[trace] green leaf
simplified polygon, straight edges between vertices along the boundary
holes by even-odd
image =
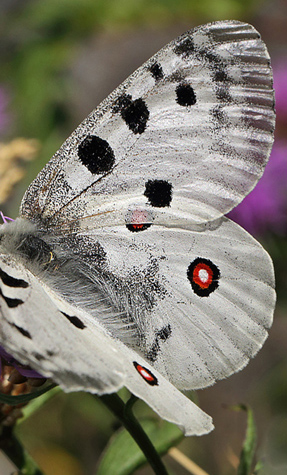
[[[254,470],[253,475],[257,475],[257,474],[261,473],[262,469],[263,471],[264,465],[263,463],[260,459],[256,464]]]
[[[30,393],[17,396],[13,396],[1,393],[0,394],[0,403],[5,403],[9,405],[15,405],[22,404],[26,403],[35,398],[45,393],[51,389],[55,387],[55,384],[50,384],[47,386],[45,386],[41,389]]]
[[[120,429],[111,439],[100,462],[97,475],[126,475],[133,474],[134,471],[146,463],[146,459],[139,447],[133,439],[125,429]],[[145,420],[140,423],[160,455],[164,454],[173,446],[180,442],[184,437],[182,432],[174,425],[165,421],[159,420]]]
[[[250,475],[252,472],[252,467],[254,463],[254,456],[256,447],[256,443],[257,439],[255,422],[253,412],[248,406],[242,404],[237,406],[233,407],[233,409],[238,410],[243,410],[247,412],[247,425],[245,437],[240,457],[240,460],[237,475]]]

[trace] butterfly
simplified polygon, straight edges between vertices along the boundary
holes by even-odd
[[[101,103],[79,126],[30,185],[22,200],[19,219],[0,226],[0,343],[15,358],[55,381],[66,391],[83,390],[98,394],[111,393],[124,386],[147,403],[163,418],[176,424],[188,435],[208,433],[213,427],[211,418],[180,391],[203,388],[242,369],[264,344],[271,323],[275,304],[274,273],[271,259],[259,243],[238,225],[224,217],[256,184],[263,172],[272,147],[275,119],[272,74],[268,52],[257,31],[250,25],[236,21],[219,21],[192,29],[167,45],[136,71]]]

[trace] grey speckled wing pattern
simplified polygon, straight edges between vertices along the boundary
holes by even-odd
[[[120,85],[73,133],[29,187],[22,201],[19,220],[0,226],[0,343],[18,359],[53,379],[67,391],[82,389],[100,394],[116,390],[124,385],[148,403],[163,417],[179,425],[187,435],[206,433],[212,429],[211,419],[177,390],[203,388],[243,368],[263,345],[271,325],[275,303],[274,274],[271,259],[258,242],[223,215],[239,203],[256,184],[263,172],[272,146],[275,120],[272,74],[268,52],[258,33],[252,26],[236,21],[221,21],[195,28],[167,45]]]

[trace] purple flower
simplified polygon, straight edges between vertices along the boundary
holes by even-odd
[[[228,216],[239,224],[252,234],[255,235],[263,234],[268,231],[280,234],[286,233],[287,229],[287,142],[283,142],[277,141],[274,145],[268,164],[262,177],[254,189],[235,209],[230,212]]]
[[[41,375],[37,372],[26,366],[21,365],[13,356],[6,352],[6,351],[1,345],[0,348],[0,376],[2,373],[2,358],[10,365],[15,367],[19,373],[27,378],[39,378],[43,379],[43,376]]]

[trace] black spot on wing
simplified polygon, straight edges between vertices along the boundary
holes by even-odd
[[[172,326],[168,325],[164,327],[156,333],[156,337],[159,339],[164,341],[164,342],[170,337],[171,333],[171,327]]]
[[[3,283],[6,285],[10,287],[21,288],[27,288],[29,284],[25,280],[21,279],[18,279],[8,274],[1,269],[0,270],[0,277]]]
[[[12,326],[18,330],[20,334],[21,333],[24,336],[30,339],[32,339],[31,335],[28,331],[23,328],[19,326],[14,323],[10,325]]]
[[[191,37],[187,37],[182,40],[181,40],[175,45],[174,50],[175,54],[176,54],[183,57],[183,58],[187,58],[189,56],[194,53],[195,48],[194,47],[194,43]]]
[[[141,98],[134,100],[133,101],[131,96],[127,94],[124,94],[118,98],[114,105],[113,110],[116,113],[120,113],[123,119],[131,131],[135,134],[141,134],[145,131],[149,117],[149,111],[147,106],[143,99]]]
[[[195,45],[191,37],[186,37],[183,39],[179,40],[174,48],[174,52],[178,55],[180,55],[184,58],[188,58],[192,53],[197,60],[203,61],[208,64],[213,82],[214,81],[216,98],[221,102],[226,103],[232,101],[232,98],[229,91],[230,84],[234,82],[228,73],[228,64],[220,55],[216,54],[211,46],[207,47],[198,45]],[[188,105],[183,103],[182,105]]]
[[[164,342],[170,337],[172,332],[171,327],[170,325],[167,325],[160,330],[155,333],[155,338],[153,343],[151,347],[146,356],[148,360],[152,361],[150,362],[155,362],[160,351],[160,341]]]
[[[83,164],[91,173],[95,174],[99,174],[109,172],[112,168],[115,162],[115,158],[114,153],[107,141],[97,136],[93,135],[88,135],[81,143],[78,148],[78,156],[80,160]]]
[[[218,55],[208,49],[201,48],[197,51],[197,55],[202,58],[209,63],[211,73],[213,82],[214,81],[216,98],[221,102],[227,103],[233,101],[229,91],[230,85],[234,82],[232,78],[228,75],[228,68],[226,62]]]
[[[227,73],[223,67],[219,67],[217,66],[213,75],[214,81],[217,82],[223,82],[225,83],[229,81],[230,79],[227,74]]]
[[[42,361],[46,359],[42,354],[35,352],[32,353],[32,354],[38,361]]]
[[[153,77],[156,81],[162,80],[164,76],[162,68],[160,64],[155,62],[155,63],[152,64],[149,69]]]
[[[11,298],[7,297],[3,294],[2,290],[0,288],[0,295],[4,300],[9,308],[14,308],[24,303],[23,300],[15,298]]]
[[[222,103],[229,103],[233,102],[232,96],[231,95],[227,86],[224,86],[216,85],[216,98]]]
[[[197,44],[195,46],[193,39],[189,36],[179,39],[176,44],[174,48],[175,54],[182,56],[184,59],[189,57],[192,54],[201,61],[203,60],[208,63],[211,72],[212,78],[215,84],[221,83],[225,83],[225,86],[233,82],[232,78],[228,75],[228,71],[227,62],[219,55],[214,52],[216,44],[211,35],[207,35],[207,39],[209,36],[208,46]],[[217,97],[220,101],[223,93],[218,93]]]
[[[209,49],[201,48],[199,48],[198,53],[205,59],[210,63],[211,67],[219,68],[221,62],[222,62],[219,56]]]
[[[222,108],[222,106],[221,105],[217,105],[211,110],[211,114],[216,124],[221,127],[225,126],[229,124],[229,120],[227,115]]]
[[[170,205],[172,198],[172,185],[168,181],[162,180],[148,180],[145,185],[145,190],[144,194],[148,199],[150,204],[155,207],[166,207]]]
[[[86,325],[76,316],[71,316],[67,314],[66,313],[61,311],[62,314],[77,328],[82,329],[86,328]]]
[[[196,96],[193,88],[189,84],[181,83],[176,88],[177,103],[182,106],[190,106],[195,104],[196,102]]]
[[[137,224],[133,224],[129,223],[131,224],[126,224],[127,229],[132,232],[138,232],[143,231],[147,229],[151,226],[151,223]]]

